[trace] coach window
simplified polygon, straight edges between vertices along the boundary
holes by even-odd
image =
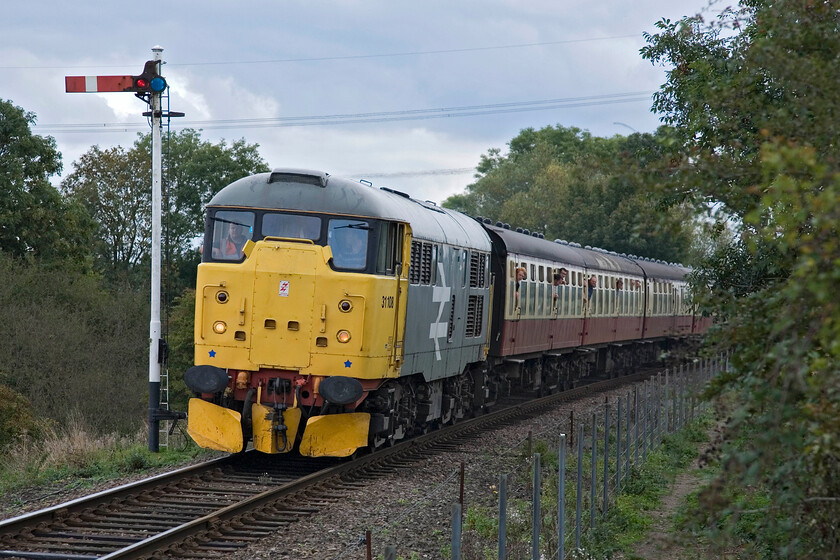
[[[659,281],[654,283],[655,294],[656,294],[654,299],[656,308],[655,306],[654,314],[658,315],[662,315],[662,295],[661,293],[662,289],[662,285]]]
[[[605,275],[603,278],[603,285],[601,286],[599,281],[599,288],[601,288],[601,294],[603,298],[603,302],[601,310],[603,316],[609,316],[612,312],[612,301],[611,278]]]
[[[642,313],[641,281],[637,279],[634,283],[633,297],[634,313],[637,315],[641,315]]]
[[[596,289],[596,298],[598,310],[598,315],[604,315],[606,310],[606,291],[604,290],[605,286],[605,278],[599,274]]]
[[[652,305],[651,310],[652,311],[651,315],[657,315],[659,312],[659,282],[651,282],[650,285],[651,294],[650,299]]]
[[[507,292],[509,295],[508,304],[508,316],[515,314],[516,296],[515,297],[516,290],[516,268],[515,262],[511,260],[512,261],[508,261],[508,288]]]
[[[681,296],[681,289],[676,287],[675,286],[674,294],[675,310],[675,314],[680,316],[682,307]]]
[[[624,298],[621,292],[622,288],[624,288],[624,279],[620,278],[615,278],[615,315],[624,315]]]
[[[229,261],[241,261],[244,257],[242,250],[246,242],[253,237],[255,217],[254,212],[221,210],[216,212],[210,220],[211,233],[209,239],[211,251],[205,251],[205,255],[210,254],[214,260]]]
[[[653,315],[655,310],[656,302],[656,282],[652,281],[648,283],[647,294],[646,292],[648,302],[646,306],[648,311]]]

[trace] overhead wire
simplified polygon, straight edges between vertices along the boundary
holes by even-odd
[[[378,112],[258,118],[187,121],[177,128],[232,129],[277,128],[353,124],[360,124],[477,116],[583,107],[633,102],[650,101],[653,92],[640,91],[611,94],[543,100],[449,107]],[[36,124],[35,128],[40,132],[61,133],[126,132],[144,128],[138,123],[75,123],[69,124],[52,123],[48,124]]]
[[[203,61],[176,63],[167,63],[167,66],[180,67],[219,65],[242,65],[332,61],[379,58],[417,56],[514,49],[611,40],[630,38],[642,38],[642,32],[632,34],[602,37],[586,38],[516,44],[445,49],[409,51],[403,52],[313,57],[308,57],[276,59],[216,61]],[[123,68],[135,63],[128,63],[119,65],[46,65],[42,66],[28,65],[0,65],[0,70],[11,69],[62,69],[85,68]]]

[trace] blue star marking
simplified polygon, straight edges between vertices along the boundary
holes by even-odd
[[[216,354],[215,350],[210,350],[209,353],[209,357],[214,358]]]
[[[345,369],[346,368],[350,368],[352,366],[352,362],[349,360],[348,360],[344,362]]]

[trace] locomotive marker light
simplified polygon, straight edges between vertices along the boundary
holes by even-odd
[[[341,343],[346,343],[350,341],[351,337],[350,332],[346,330],[340,330],[337,334],[337,340]]]
[[[161,96],[167,87],[166,81],[160,74],[163,47],[152,47],[153,59],[146,62],[142,74],[134,76],[65,76],[66,93],[134,92],[135,96],[149,104],[151,111],[142,114],[152,119],[152,179],[151,300],[149,350],[149,451],[159,452],[159,432],[161,420],[176,420],[186,418],[186,413],[160,409],[160,387],[161,365],[165,362],[168,351],[166,343],[161,337],[160,305],[161,301],[161,215],[162,211],[161,176],[161,131],[162,117],[180,117],[184,113],[162,112]]]

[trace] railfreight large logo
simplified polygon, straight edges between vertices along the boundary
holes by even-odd
[[[446,303],[450,300],[451,288],[446,286],[446,282],[443,264],[438,262],[438,271],[442,286],[434,286],[433,291],[433,302],[438,303],[439,307],[436,321],[430,325],[430,338],[434,341],[435,349],[435,356],[437,361],[441,361],[440,344],[439,339],[447,337],[448,333],[448,322],[440,322],[443,315]]]

